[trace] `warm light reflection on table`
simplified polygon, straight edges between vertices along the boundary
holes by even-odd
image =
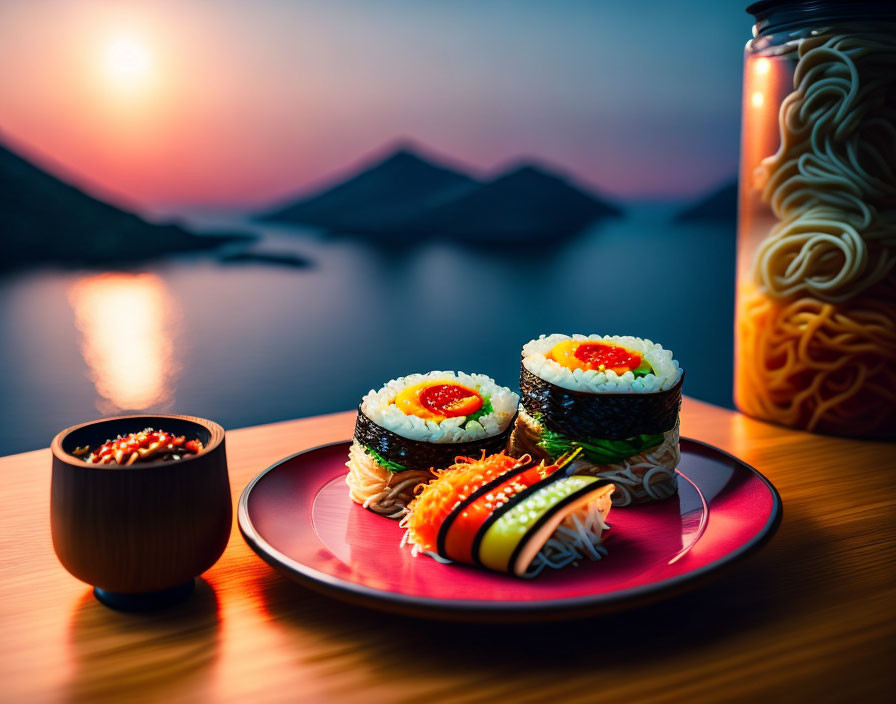
[[[597,619],[560,624],[492,625],[426,621],[369,611],[326,598],[281,577],[252,552],[235,526],[223,558],[202,577],[194,598],[177,608],[144,614],[117,613],[105,608],[55,560],[48,523],[50,455],[48,450],[0,458],[6,509],[0,515],[0,701],[19,702],[332,702],[467,702],[476,697],[493,702],[594,701],[594,692],[612,692],[616,701],[686,701],[691,704],[725,701],[789,701],[780,693],[799,692],[790,701],[885,701],[893,683],[892,650],[896,628],[890,615],[895,597],[892,555],[896,550],[892,472],[867,469],[890,467],[893,443],[850,440],[788,430],[684,398],[681,433],[718,446],[767,474],[783,494],[784,518],[778,534],[760,552],[692,592]],[[234,504],[245,486],[261,469],[298,450],[351,438],[357,412],[350,412],[227,432],[227,450]],[[585,637],[581,634],[606,633],[608,638]]]
[[[153,274],[110,273],[89,276],[78,281],[69,288],[68,296],[75,315],[75,323],[81,334],[81,349],[99,398],[97,404],[100,411],[106,413],[122,410],[139,410],[157,406],[171,400],[177,370],[174,360],[174,345],[180,310],[161,279]]]

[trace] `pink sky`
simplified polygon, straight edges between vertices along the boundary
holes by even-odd
[[[632,10],[597,10],[597,3],[560,2],[535,9],[512,3],[435,3],[135,2],[33,2],[8,0],[0,6],[0,134],[5,142],[100,193],[141,206],[215,205],[257,207],[320,182],[397,138],[408,137],[483,173],[523,157],[538,158],[607,193],[624,197],[691,197],[735,172],[740,80],[740,49],[749,32],[749,18],[729,10],[720,18],[694,14],[694,31],[710,28],[697,47],[685,41],[673,51],[666,48],[680,29],[678,15],[655,3],[651,25]],[[132,57],[115,54],[121,44],[137,48],[136,66]]]

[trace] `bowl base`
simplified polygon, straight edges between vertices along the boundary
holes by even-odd
[[[153,592],[143,593],[123,593],[111,592],[95,586],[94,594],[98,601],[110,608],[122,611],[147,611],[167,607],[184,600],[192,594],[195,588],[195,579],[191,579],[189,582],[173,587]]]

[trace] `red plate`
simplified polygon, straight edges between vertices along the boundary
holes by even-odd
[[[765,477],[733,456],[698,441],[682,438],[678,496],[655,504],[612,510],[609,516],[611,531],[604,543],[609,553],[603,560],[543,573],[533,580],[524,580],[458,564],[442,564],[426,556],[412,557],[409,548],[399,548],[403,532],[396,521],[380,517],[351,502],[344,478],[349,442],[326,445],[284,459],[258,475],[242,492],[238,513],[240,529],[247,542],[265,561],[297,582],[332,596],[376,608],[430,617],[448,618],[522,620],[589,614],[663,596],[694,583],[755,550],[772,536],[781,519],[781,500],[776,490]]]

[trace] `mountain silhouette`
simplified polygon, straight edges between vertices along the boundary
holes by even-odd
[[[484,241],[510,241],[533,240],[574,234],[596,219],[621,215],[621,209],[577,188],[565,179],[536,165],[522,164],[490,181],[470,189],[450,200],[420,213],[399,226],[397,232],[457,239]]]
[[[381,240],[396,241],[429,238],[445,238],[486,242],[530,240],[572,234],[598,218],[622,214],[619,208],[583,191],[559,176],[533,164],[524,164],[487,182],[480,181],[453,169],[431,162],[406,145],[387,157],[354,173],[344,180],[316,194],[262,215],[262,219],[316,226],[334,232],[374,236]]]
[[[0,262],[0,270],[41,263],[96,265],[133,262],[160,257],[171,253],[214,248],[225,242],[246,239],[243,235],[197,236],[174,224],[152,224],[138,216],[95,198],[41,169],[0,144],[0,233],[4,250]]]
[[[738,200],[738,182],[734,180],[723,185],[678,213],[675,217],[675,221],[682,222],[713,221],[735,220],[737,214]]]
[[[431,162],[413,151],[409,146],[402,146],[385,158],[367,166],[342,181],[315,194],[261,215],[260,219],[310,225],[338,231],[365,231],[386,229],[409,218],[421,210],[436,204],[475,183],[472,178],[453,169]]]

